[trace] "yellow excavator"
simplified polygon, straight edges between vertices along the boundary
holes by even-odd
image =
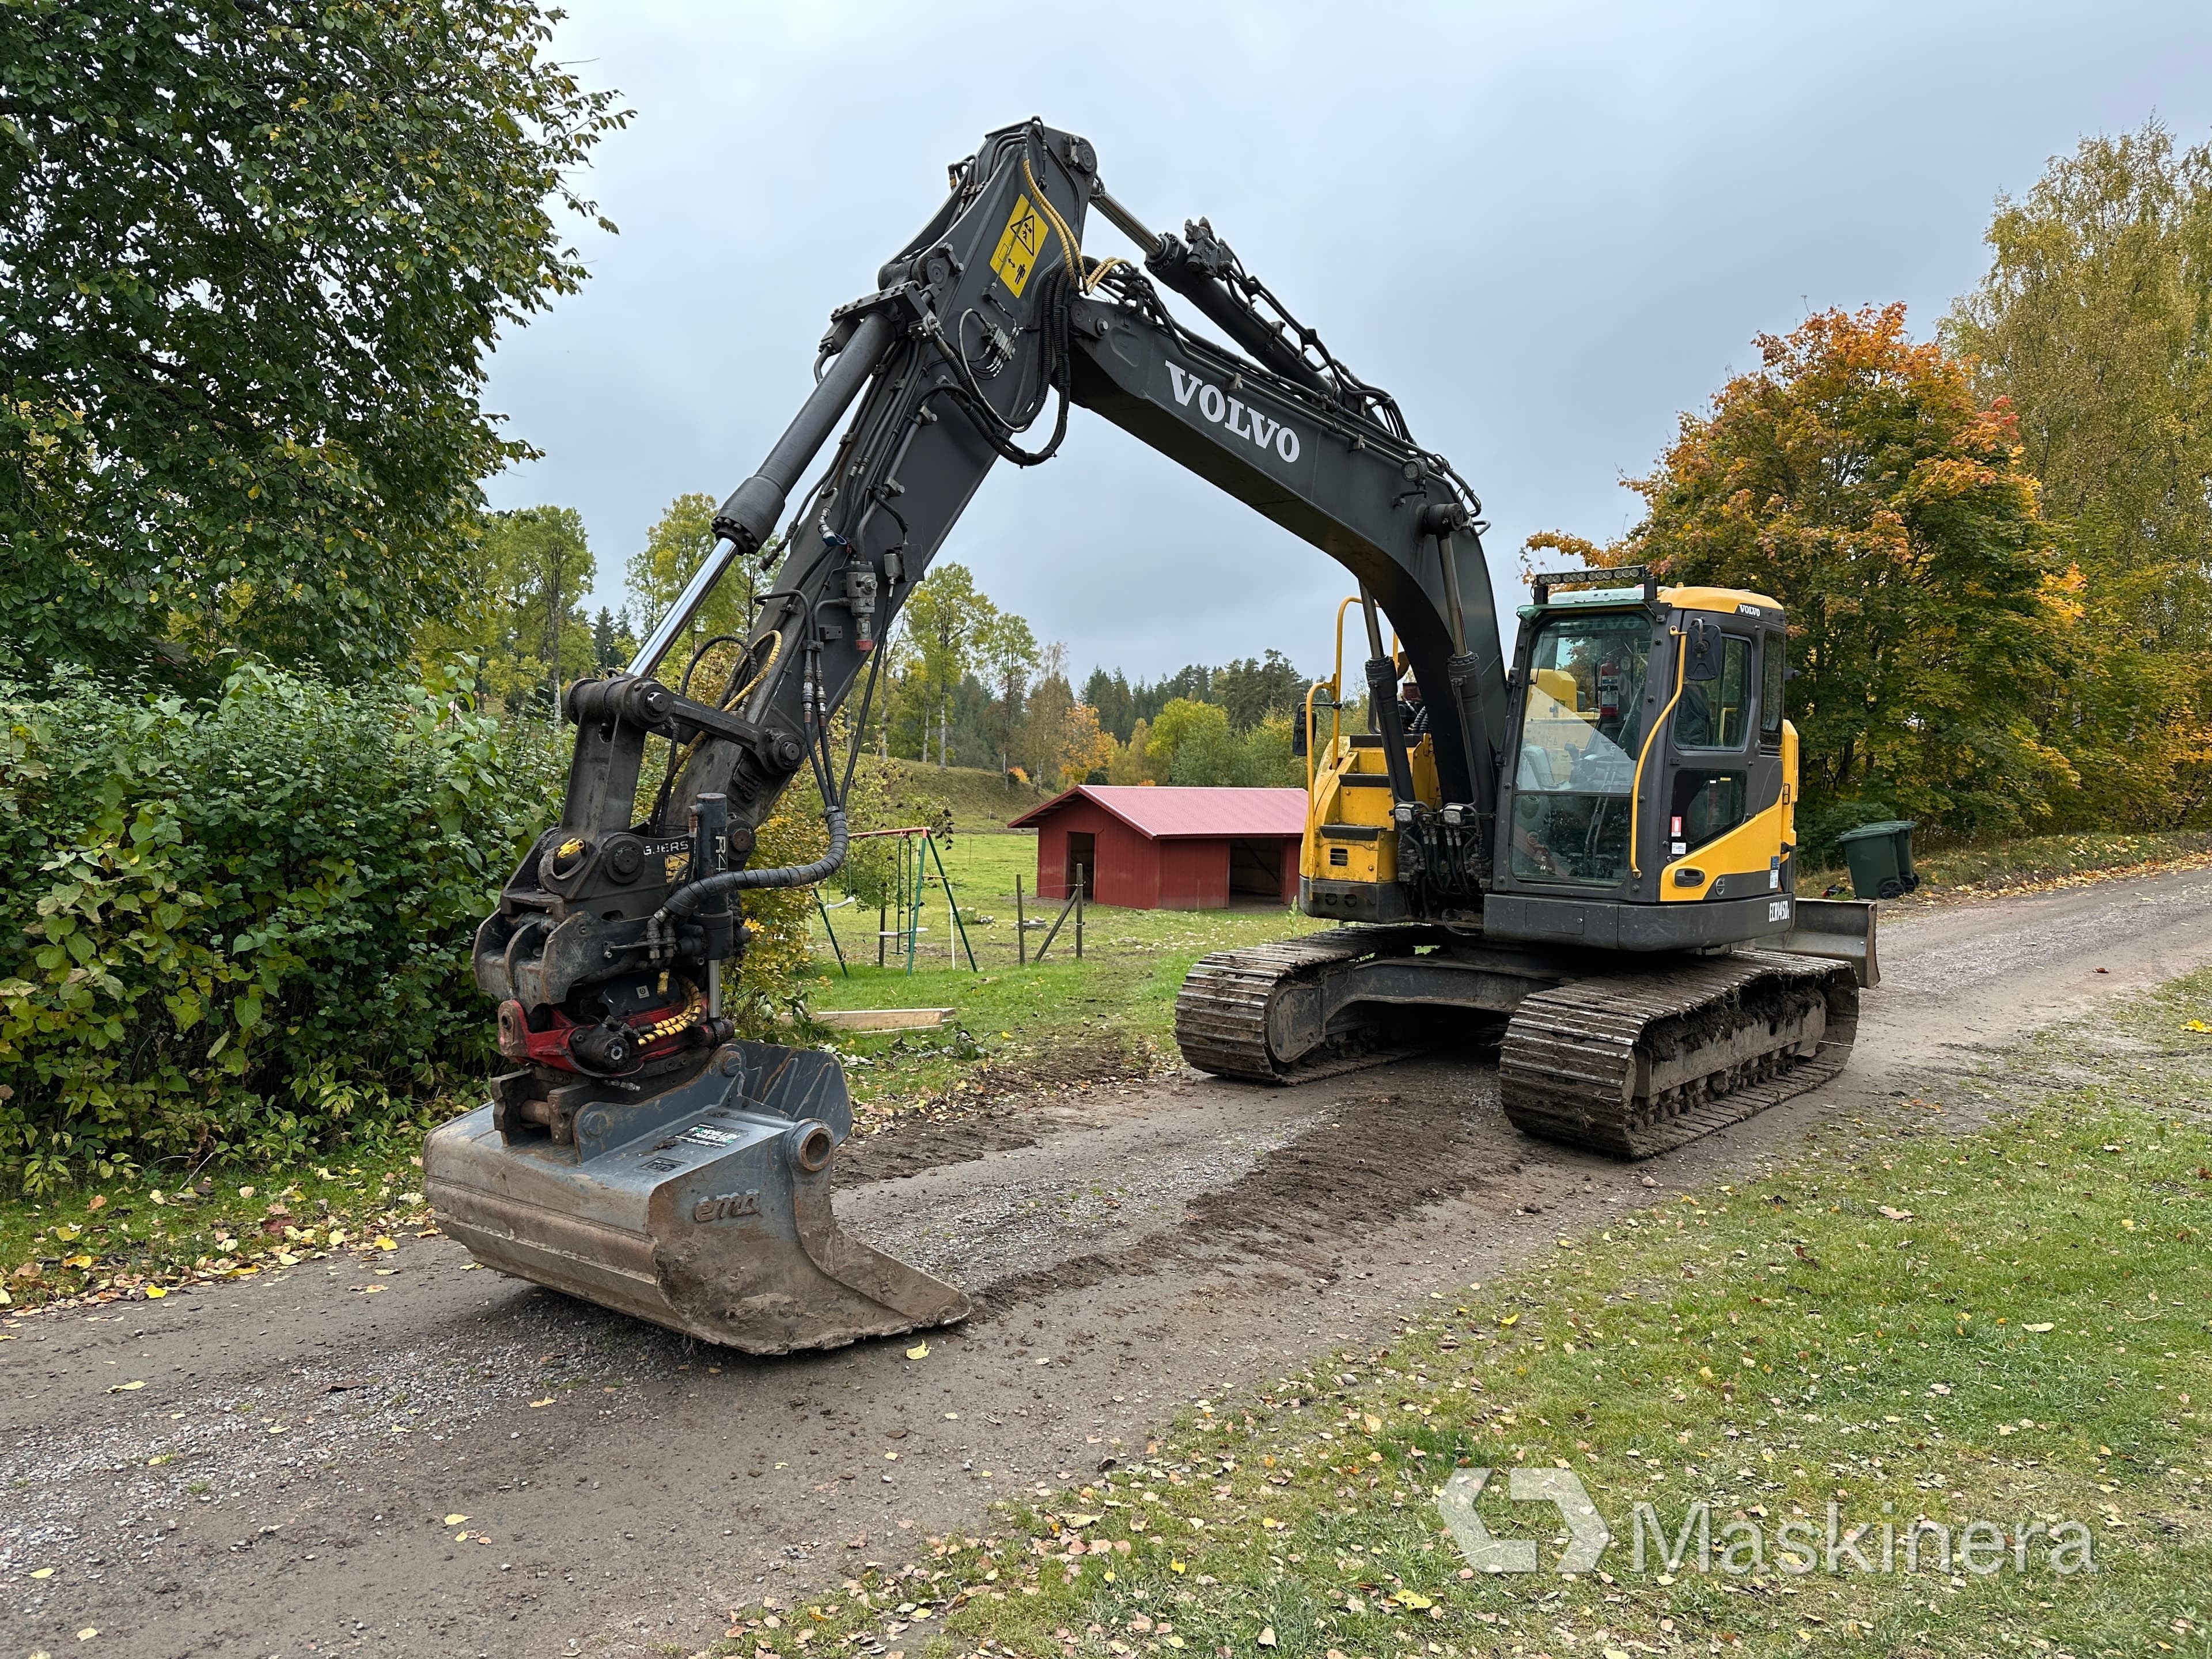
[[[744,893],[817,883],[840,866],[849,840],[843,805],[882,665],[877,645],[991,468],[1050,459],[1076,404],[1100,415],[1339,562],[1359,585],[1340,614],[1337,671],[1308,696],[1300,731],[1312,781],[1299,902],[1344,927],[1201,961],[1179,995],[1176,1035],[1194,1066],[1276,1085],[1381,1060],[1414,1043],[1497,1043],[1504,1109],[1524,1129],[1632,1158],[1659,1150],[1813,1085],[1842,1066],[1874,957],[1871,908],[1798,899],[1794,860],[1795,738],[1784,715],[1787,630],[1780,606],[1758,594],[1658,586],[1640,571],[1539,576],[1510,667],[1500,647],[1476,496],[1446,459],[1416,442],[1395,399],[1353,374],[1200,221],[1157,234],[1105,190],[1088,142],[1034,120],[994,132],[951,172],[948,198],[858,299],[832,312],[810,393],[783,436],[715,515],[716,547],[625,672],[576,682],[563,700],[577,738],[562,816],[524,856],[473,941],[476,981],[497,1005],[501,1071],[483,1105],[428,1137],[424,1188],[445,1231],[489,1266],[707,1340],[761,1353],[832,1346],[961,1318],[963,1293],[844,1234],[830,1213],[830,1174],[853,1121],[842,1069],[830,1054],[739,1040],[720,1006],[723,971],[744,949]],[[802,772],[823,800],[829,850],[808,865],[754,866],[755,830]],[[659,678],[714,586],[741,560],[761,566],[757,612],[744,632]],[[1366,635],[1364,730],[1347,731],[1342,626],[1356,606]],[[1082,229],[1093,210],[1130,240],[1142,264],[1085,253]],[[830,718],[859,688],[852,748],[834,752]],[[1188,304],[1214,332],[1181,321],[1162,290]]]
[[[1642,567],[1536,575],[1515,653],[1492,813],[1450,799],[1427,696],[1405,652],[1384,648],[1375,605],[1363,596],[1338,607],[1336,672],[1309,690],[1299,733],[1307,759],[1309,814],[1302,849],[1300,902],[1306,914],[1364,924],[1269,946],[1213,954],[1195,965],[1178,1000],[1177,1038],[1191,1063],[1219,1074],[1285,1084],[1357,1066],[1422,1042],[1498,1042],[1503,1109],[1524,1130],[1628,1158],[1656,1153],[1820,1083],[1844,1064],[1856,1026],[1858,988],[1876,975],[1872,906],[1798,899],[1795,889],[1797,735],[1784,714],[1788,623],[1772,598],[1741,590],[1660,586]],[[1346,731],[1342,634],[1352,608],[1364,611],[1370,650],[1368,730]]]

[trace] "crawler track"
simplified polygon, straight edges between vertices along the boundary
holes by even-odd
[[[1316,981],[1328,969],[1369,956],[1409,952],[1435,935],[1435,930],[1410,927],[1334,930],[1293,940],[1209,954],[1192,968],[1177,995],[1176,1038],[1189,1065],[1228,1078],[1285,1085],[1307,1081],[1384,1062],[1402,1052],[1379,1043],[1374,1032],[1355,1032],[1303,1053],[1286,1042],[1299,988]],[[1296,1056],[1288,1061],[1277,1057],[1286,1051]]]
[[[1508,1117],[1524,1132],[1631,1159],[1660,1153],[1815,1086],[1843,1069],[1855,1035],[1859,999],[1848,967],[1765,951],[1640,966],[1562,964],[1569,982],[1525,996],[1508,1024],[1499,1059],[1500,1096]],[[1325,975],[1368,957],[1412,955],[1419,946],[1449,944],[1440,930],[1412,926],[1349,929],[1206,957],[1192,969],[1177,1000],[1176,1037],[1188,1063],[1215,1074],[1285,1085],[1332,1075],[1394,1057],[1379,1021],[1316,1038],[1327,1000],[1318,994]]]
[[[1768,952],[1747,952],[1668,969],[1594,976],[1528,997],[1508,1026],[1499,1060],[1500,1100],[1509,1118],[1524,1132],[1633,1159],[1661,1153],[1816,1086],[1843,1070],[1855,1036],[1859,997],[1849,968]]]

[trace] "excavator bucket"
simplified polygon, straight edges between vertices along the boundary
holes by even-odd
[[[960,1320],[970,1309],[963,1292],[840,1231],[830,1210],[830,1174],[835,1152],[850,1132],[853,1115],[842,1072],[834,1057],[816,1051],[731,1042],[690,1085],[639,1101],[597,1103],[575,1115],[573,1145],[504,1135],[489,1103],[433,1131],[424,1147],[425,1192],[442,1229],[487,1266],[697,1338],[760,1355],[830,1347]]]

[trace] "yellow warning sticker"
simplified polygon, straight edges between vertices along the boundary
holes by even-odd
[[[1049,228],[1025,194],[1018,198],[991,261],[991,267],[1018,298],[1021,295],[1029,276],[1042,257]]]

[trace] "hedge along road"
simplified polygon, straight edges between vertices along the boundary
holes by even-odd
[[[901,1561],[931,1532],[980,1530],[992,1498],[1053,1489],[1133,1449],[1200,1400],[1211,1403],[1342,1343],[1382,1343],[1410,1304],[1497,1273],[1664,1188],[1700,1185],[1785,1153],[1815,1121],[1901,1091],[1940,1093],[1991,1048],[2212,961],[2212,871],[2197,870],[1899,915],[1884,927],[1884,988],[1869,994],[1852,1067],[1835,1083],[1665,1159],[1627,1167],[1518,1137],[1495,1110],[1495,1072],[1480,1061],[1418,1059],[1282,1091],[1185,1077],[989,1106],[972,1122],[892,1132],[855,1151],[839,1205],[847,1225],[976,1291],[980,1313],[960,1329],[828,1354],[763,1362],[702,1346],[477,1268],[447,1241],[410,1242],[377,1268],[348,1260],[143,1302],[18,1318],[0,1336],[0,1573],[9,1590],[0,1651],[190,1655],[644,1653],[706,1646],[738,1602],[830,1585],[865,1561]]]

